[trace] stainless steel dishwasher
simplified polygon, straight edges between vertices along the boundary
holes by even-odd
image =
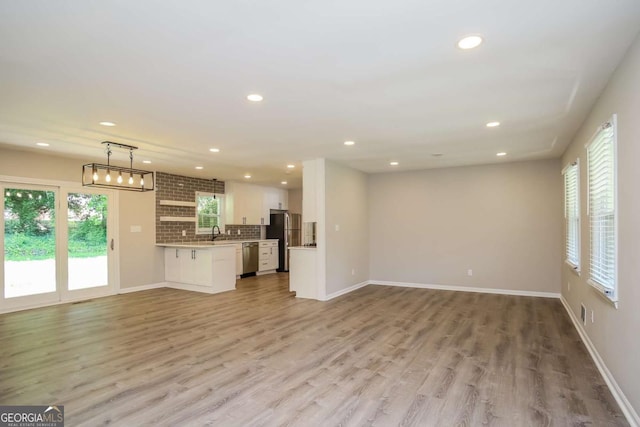
[[[259,242],[246,242],[242,244],[243,258],[242,256],[243,264],[243,274],[254,273],[258,271],[259,261]]]

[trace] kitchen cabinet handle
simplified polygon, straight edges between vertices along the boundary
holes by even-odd
[[[176,247],[175,253],[175,257],[178,258],[178,250]]]
[[[262,217],[261,220],[261,225],[264,225],[264,217]]]
[[[114,240],[112,237],[110,244],[111,249],[113,252],[114,248]]]

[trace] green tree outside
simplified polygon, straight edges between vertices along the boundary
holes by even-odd
[[[12,189],[7,189],[4,196],[5,240],[5,261],[16,261],[50,259],[55,257],[56,244],[55,225],[55,193],[51,191]],[[68,199],[69,257],[90,257],[106,255],[107,245],[106,229],[107,213],[107,197],[103,195],[94,195],[78,193],[70,193]]]

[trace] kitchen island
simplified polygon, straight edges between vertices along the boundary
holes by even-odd
[[[236,280],[236,243],[218,243],[204,242],[191,244],[181,243],[166,243],[157,245],[165,248],[164,258],[165,262],[165,279],[168,287],[179,289],[208,293],[212,294],[226,291],[235,290]]]

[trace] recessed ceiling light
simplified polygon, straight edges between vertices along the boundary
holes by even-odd
[[[51,144],[43,142],[39,142],[35,144],[38,146],[43,147],[47,147]]]
[[[500,126],[500,122],[496,121],[491,121],[493,122],[488,122],[486,125],[486,127],[493,128],[491,127],[496,127]]]
[[[262,96],[259,94],[251,94],[247,96],[247,98],[248,100],[254,102],[259,102],[263,100],[263,96]]]
[[[282,186],[283,185],[286,185],[287,183],[287,181],[281,181]]]
[[[195,169],[200,170],[204,169],[203,168],[203,166],[196,166]]]
[[[496,154],[496,155],[500,157],[505,156],[506,156],[507,153],[505,152],[500,152]]]
[[[458,41],[457,46],[461,49],[466,50],[475,48],[479,46],[483,41],[482,37],[478,35],[470,35],[463,38]]]
[[[143,163],[146,164],[150,164],[153,163],[149,160],[143,160]]]
[[[344,145],[350,146],[355,145],[355,141],[346,141],[345,140]]]
[[[295,168],[295,165],[293,164],[289,164],[288,163],[287,168],[291,169]]]
[[[103,121],[99,123],[100,125],[110,127],[116,126],[116,124],[112,122],[107,121]]]
[[[210,148],[209,151],[215,153],[221,152],[220,151],[220,149],[216,148]]]
[[[250,174],[246,174],[245,173],[244,178],[249,179],[251,178],[251,175]]]
[[[396,166],[399,165],[399,162],[395,161],[391,161],[389,164],[392,166]]]

